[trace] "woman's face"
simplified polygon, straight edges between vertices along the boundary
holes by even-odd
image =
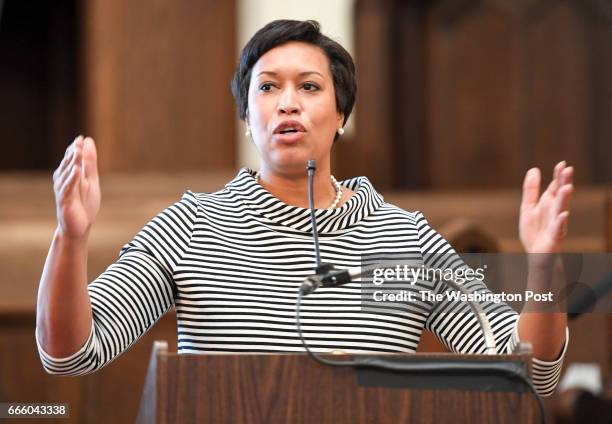
[[[316,158],[318,167],[329,166],[331,149],[335,133],[343,124],[343,114],[337,113],[333,80],[328,59],[321,49],[311,44],[300,42],[290,42],[274,48],[262,55],[253,68],[249,89],[246,122],[250,126],[253,139],[263,161],[262,165],[274,171],[286,174],[305,174],[307,161]]]

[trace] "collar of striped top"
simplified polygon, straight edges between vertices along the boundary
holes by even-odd
[[[256,171],[248,168],[242,168],[233,180],[226,184],[226,188],[231,192],[243,203],[266,219],[269,223],[288,227],[301,232],[311,233],[310,213],[309,209],[288,205],[275,197],[258,183],[255,178]],[[369,180],[365,176],[361,176],[338,182],[344,187],[351,189],[355,193],[341,207],[332,209],[316,209],[315,214],[317,222],[317,229],[319,234],[331,233],[348,229],[371,214],[384,203],[384,199],[374,188]]]

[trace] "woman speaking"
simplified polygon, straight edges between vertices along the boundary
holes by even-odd
[[[294,314],[297,291],[305,277],[313,273],[314,255],[308,204],[307,161],[315,158],[314,205],[322,260],[342,268],[359,266],[363,255],[417,254],[427,266],[465,267],[450,245],[431,227],[420,212],[407,212],[385,201],[365,176],[338,182],[331,173],[330,158],[333,144],[340,139],[357,95],[353,60],[343,47],[321,33],[317,22],[281,20],[265,25],[244,47],[231,86],[246,132],[261,155],[259,172],[244,168],[218,192],[210,193],[185,192],[181,199],[157,215],[121,249],[117,260],[89,285],[87,279],[88,236],[101,203],[95,144],[91,137],[76,137],[53,176],[58,222],[43,271],[38,294],[36,339],[44,369],[51,374],[80,375],[101,369],[137,341],[168,309],[177,308],[178,353],[237,352],[304,352],[297,333]],[[483,353],[486,348],[477,319],[472,314],[446,313],[446,302],[407,303],[385,313],[361,309],[361,288],[358,281],[341,287],[321,289],[303,300],[301,318],[304,335],[313,352],[341,349],[348,353],[415,352],[423,329],[430,329],[452,352]],[[533,380],[541,395],[553,393],[568,340],[565,313],[518,313],[505,304],[483,303],[500,353],[511,352],[519,340],[533,343]],[[540,171],[535,167],[525,176],[519,228],[521,240],[527,253],[558,253],[567,228],[569,198],[572,191],[572,169],[563,162],[556,165],[552,182],[540,197]],[[426,289],[439,293],[449,289],[436,280]],[[431,264],[435,255],[450,253],[446,263]]]

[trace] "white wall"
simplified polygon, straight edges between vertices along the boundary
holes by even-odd
[[[353,55],[353,14],[354,0],[238,0],[238,53],[254,33],[266,24],[275,19],[296,19],[300,20],[313,19],[318,21],[321,25],[323,33],[343,45]],[[247,166],[255,169],[259,169],[259,159],[258,154],[251,141],[244,136],[245,127],[243,121],[238,121],[238,165]]]

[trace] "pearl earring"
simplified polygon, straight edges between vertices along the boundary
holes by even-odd
[[[344,134],[345,131],[344,128],[340,127],[337,131],[337,132],[340,136]]]
[[[246,128],[245,133],[244,133],[246,137],[249,137],[251,135],[251,131],[249,126],[247,124]]]

